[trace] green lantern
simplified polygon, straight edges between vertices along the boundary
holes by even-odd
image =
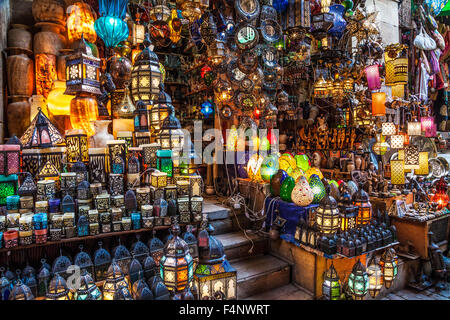
[[[293,158],[296,160],[297,166],[305,172],[310,168],[310,162],[307,155],[303,154],[298,154]]]
[[[317,174],[312,174],[309,180],[309,184],[312,190],[314,195],[313,204],[317,204],[324,198],[326,194],[326,190],[324,185]]]
[[[339,277],[337,272],[333,264],[333,262],[330,267],[324,274],[324,281],[322,285],[322,293],[324,297],[328,300],[338,300],[340,299],[341,291],[341,286]]]
[[[281,199],[287,202],[291,202],[291,195],[292,191],[295,186],[295,182],[293,178],[289,176],[285,178],[281,186],[280,191],[280,195]]]
[[[172,154],[172,150],[158,150],[157,153],[157,168],[159,171],[167,173],[168,178],[173,176],[173,169]]]
[[[262,179],[266,182],[269,182],[274,175],[276,174],[279,169],[278,160],[277,156],[272,154],[264,158],[264,159],[261,165],[260,171]]]
[[[6,198],[15,194],[17,189],[18,180],[18,176],[14,174],[6,176],[4,175],[0,175],[0,205],[6,205]]]
[[[358,260],[353,267],[352,272],[349,276],[348,283],[348,287],[351,294],[354,300],[362,300],[368,292],[369,282],[369,277],[364,266],[361,263],[359,259]]]

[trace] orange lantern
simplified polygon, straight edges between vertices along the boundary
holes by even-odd
[[[372,94],[372,115],[375,116],[382,116],[386,114],[386,109],[385,105],[386,99],[386,93],[382,92],[375,92],[373,93]]]
[[[83,2],[77,2],[67,8],[67,19],[66,21],[68,37],[69,42],[73,42],[81,39],[82,34],[86,40],[92,43],[95,43],[97,36],[94,27],[94,23],[96,19],[96,15],[93,11],[89,5]]]
[[[446,207],[449,201],[449,197],[447,193],[447,184],[443,177],[438,182],[436,186],[436,193],[431,197],[431,201],[437,203],[438,205],[437,209],[441,209],[445,207]]]
[[[94,125],[94,121],[97,120],[98,112],[98,108],[97,101],[94,97],[88,96],[78,96],[71,100],[70,107],[70,121],[73,129],[84,129],[88,136],[92,136],[95,132]]]

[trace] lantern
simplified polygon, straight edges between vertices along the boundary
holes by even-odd
[[[94,123],[97,119],[98,113],[98,107],[97,100],[90,96],[78,96],[71,100],[70,109],[70,121],[73,129],[81,129],[85,131],[89,137],[95,134],[95,130]]]
[[[172,104],[172,100],[170,96],[165,92],[163,87],[159,93],[158,99],[158,103],[152,106],[150,113],[150,125],[154,133],[159,133],[164,120],[168,117],[171,111]]]
[[[157,151],[160,150],[160,145],[156,143],[152,143],[154,144],[147,144],[141,145],[141,146],[143,150],[143,160],[144,164],[149,166],[153,168],[156,168],[157,158]]]
[[[184,143],[184,134],[182,130],[181,131],[181,126],[180,122],[175,115],[175,112],[173,106],[170,107],[171,111],[169,116],[164,119],[161,129],[157,138],[157,143],[161,144],[161,149],[172,150],[173,154],[176,154],[182,150]]]
[[[394,63],[395,59],[387,60],[387,54],[385,54],[385,85],[387,86],[391,86],[395,84],[394,79]]]
[[[153,172],[151,176],[151,185],[156,188],[164,188],[166,185],[167,187],[167,173],[165,172]]]
[[[214,111],[214,104],[209,100],[207,100],[201,104],[201,108],[200,112],[204,115],[205,118],[209,118],[209,117]]]
[[[150,40],[147,38],[144,42],[145,48],[137,57],[132,70],[131,89],[132,97],[135,104],[140,100],[146,104],[150,104],[157,99],[160,91],[161,77],[161,72],[159,66],[159,61],[157,56],[153,51]]]
[[[315,211],[315,223],[319,230],[323,234],[334,234],[339,229],[340,225],[340,217],[338,208],[336,200],[328,194],[331,187],[327,186],[327,193],[323,199],[320,202],[318,207]]]
[[[333,262],[330,267],[324,274],[324,280],[322,286],[322,293],[327,299],[328,300],[338,300],[340,299],[341,291],[341,286],[340,279],[336,270],[333,264]]]
[[[391,148],[395,149],[399,149],[403,148],[404,144],[404,136],[402,135],[392,135],[391,138]]]
[[[51,280],[48,288],[48,292],[46,294],[46,300],[71,300],[72,298],[72,294],[67,287],[66,282],[59,274],[55,274],[54,278]]]
[[[395,250],[392,248],[390,248],[385,250],[381,257],[380,262],[381,269],[383,276],[384,280],[384,284],[387,289],[389,289],[398,272],[398,266],[396,261],[395,260]]]
[[[202,12],[200,8],[200,3],[196,1],[192,0],[177,0],[176,2],[178,7],[181,9],[183,17],[189,20],[190,23],[194,23],[193,22],[201,17]]]
[[[150,144],[151,139],[151,135],[150,132],[135,132],[134,136],[135,140],[135,146],[138,147],[139,147],[145,144]]]
[[[405,184],[405,172],[404,161],[402,160],[392,160],[390,161],[391,171],[391,183],[394,185],[401,185]]]
[[[419,152],[419,169],[415,169],[414,172],[414,174],[419,175],[428,175],[429,173],[428,154],[428,152],[424,151],[426,152]]]
[[[80,279],[80,285],[75,292],[73,296],[74,300],[102,300],[102,293],[97,286],[93,280],[91,275],[85,270],[83,270]]]
[[[47,268],[46,260],[45,259],[41,259],[42,266],[41,267],[38,274],[37,273],[38,287],[38,296],[45,296],[48,291],[48,287],[50,280],[50,272],[49,268]]]
[[[368,275],[364,267],[361,263],[359,259],[358,260],[353,267],[351,274],[349,276],[348,283],[348,287],[351,294],[354,300],[363,300],[364,296],[367,294],[369,283]]]
[[[53,115],[70,115],[70,106],[71,100],[75,97],[72,95],[65,95],[66,87],[66,81],[55,80],[53,82],[53,86],[47,98],[47,104],[49,112]]]
[[[384,116],[386,113],[386,109],[385,105],[386,99],[386,93],[382,92],[373,92],[372,95],[372,115],[375,116]]]
[[[197,287],[199,299],[232,300],[237,298],[237,284],[236,271],[227,261],[222,243],[216,238],[212,236],[208,236],[209,238],[206,246],[199,245],[199,262],[195,270],[194,279]]]
[[[330,95],[329,94],[327,87],[327,82],[322,78],[320,78],[314,83],[313,92],[314,97],[319,98],[326,98]]]
[[[176,292],[180,292],[189,287],[193,279],[193,260],[188,246],[185,241],[178,236],[180,229],[179,225],[176,222],[172,229],[174,237],[167,242],[164,248],[164,254],[160,261],[160,273],[164,283],[170,291]]]
[[[354,193],[352,198],[353,204],[354,205],[358,207],[357,224],[358,225],[364,225],[369,223],[371,219],[372,215],[372,206],[369,200],[369,196],[368,196],[367,192],[364,191],[362,187],[359,187],[359,190],[355,193]]]
[[[106,148],[88,148],[89,164],[89,175],[91,183],[101,183],[102,185],[106,185],[107,180],[107,152]]]
[[[365,71],[366,77],[369,90],[374,91],[372,90],[377,90],[381,88],[381,84],[379,72],[379,67],[377,64],[373,64],[375,65],[365,67]]]
[[[314,195],[314,197],[312,203],[314,204],[318,204],[326,195],[326,189],[319,176],[315,174],[312,174],[309,180],[309,184]]]
[[[16,174],[20,172],[20,149],[21,149],[20,145],[12,145],[6,144],[4,145],[0,145],[0,175],[7,175]]]
[[[86,42],[83,37],[82,38],[76,51],[74,54],[67,56],[66,61],[66,88],[65,95],[88,94],[100,95],[101,93],[100,89],[99,72],[101,59],[93,56],[91,47]]]
[[[406,85],[408,82],[408,57],[400,57],[394,60],[394,84],[397,85]]]
[[[356,228],[357,224],[357,218],[358,208],[356,205],[352,205],[352,198],[347,188],[341,192],[339,203],[339,209],[341,217],[341,227],[340,227],[342,231],[347,231]]]
[[[148,108],[146,104],[140,101],[139,100],[136,104],[136,108],[134,112],[134,131],[137,132],[148,132],[150,127],[149,126],[149,112]]]
[[[434,122],[434,118],[432,117],[422,117],[421,120],[421,131],[424,131],[425,133],[425,137],[434,137],[436,134],[436,126]]]
[[[390,122],[386,122],[382,123],[382,135],[385,136],[390,136],[395,135],[396,131],[396,127],[394,123]]]
[[[65,139],[66,145],[66,149],[67,161],[70,163],[74,163],[80,161],[85,162],[89,161],[87,136],[83,129],[72,129],[66,130]]]
[[[31,123],[29,128],[25,132],[20,139],[23,148],[30,148],[37,147],[41,148],[46,147],[50,147],[63,141],[63,139],[61,135],[56,128],[50,121],[40,108],[39,108],[36,116]]]
[[[129,285],[119,265],[118,265],[114,259],[109,267],[106,274],[106,278],[104,282],[102,290],[103,292],[103,300],[115,300],[117,294],[120,290],[124,290],[129,292]]]
[[[15,284],[9,295],[9,300],[33,300],[34,298],[33,294],[31,290],[27,285],[22,282],[20,278],[19,278]]]
[[[446,181],[442,178],[438,181],[436,188],[436,193],[432,196],[430,200],[433,202],[438,204],[437,209],[439,210],[447,206],[447,205],[449,201],[449,197],[447,193],[447,185]]]
[[[371,259],[367,268],[368,279],[369,283],[368,288],[369,294],[374,298],[378,295],[383,285],[383,274],[381,268],[377,262],[376,264],[376,259],[374,255]]]
[[[106,279],[107,275],[108,267],[110,265],[111,261],[111,256],[109,252],[103,248],[102,247],[102,243],[101,241],[97,244],[99,244],[99,249],[96,250],[94,254],[94,262],[95,280],[97,281],[101,281],[105,279]]]
[[[209,60],[213,66],[218,66],[223,62],[226,57],[226,55],[225,42],[221,40],[217,39],[215,39],[208,47],[208,58]]]
[[[391,87],[392,95],[392,97],[398,97],[403,99],[404,95],[404,85],[402,84],[398,85],[395,85]]]
[[[159,171],[164,172],[166,173],[168,178],[172,178],[173,174],[172,150],[158,150],[157,153],[157,166],[156,166]]]
[[[101,17],[96,20],[94,24],[94,27],[97,34],[103,41],[107,48],[113,48],[122,41],[126,40],[128,38],[129,32],[127,24],[123,19],[125,18],[128,0],[103,0],[99,2],[99,12]]]
[[[419,154],[418,147],[410,145],[404,148],[404,168],[407,169],[420,169]]]
[[[421,134],[421,123],[419,122],[408,122],[407,126],[407,132],[409,136],[420,136]]]
[[[66,11],[67,15],[66,23],[69,43],[81,39],[83,35],[89,42],[94,43],[96,42],[97,36],[96,32],[94,28],[94,23],[96,15],[93,11],[89,5],[83,2],[77,2],[72,5],[68,7]]]

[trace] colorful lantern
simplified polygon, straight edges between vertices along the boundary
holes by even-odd
[[[322,292],[323,296],[329,300],[338,300],[340,299],[341,291],[341,285],[339,277],[337,272],[332,262],[330,267],[324,274],[324,280],[322,286]]]
[[[361,263],[359,259],[358,260],[353,267],[351,274],[349,276],[348,283],[348,287],[351,294],[354,300],[362,300],[367,293],[369,284],[369,278],[364,266]]]
[[[424,131],[425,133],[425,137],[434,137],[436,134],[436,130],[437,128],[434,122],[434,118],[432,117],[422,117],[421,120],[421,131]]]
[[[419,122],[408,122],[407,132],[409,136],[420,136],[421,134],[421,123]]]
[[[31,123],[29,128],[25,132],[20,139],[23,148],[41,147],[50,147],[63,141],[63,139],[61,135],[56,128],[45,115],[39,107],[38,113]]]
[[[367,268],[368,279],[369,283],[368,288],[369,294],[374,298],[378,295],[382,287],[384,282],[383,275],[380,265],[376,262],[376,258],[377,257],[373,256],[369,263],[369,265]]]
[[[420,169],[419,154],[419,152],[418,147],[410,145],[404,148],[404,165],[405,169]]]
[[[320,178],[318,179],[323,179],[323,177],[324,177],[322,173],[319,168],[314,167],[310,167],[305,173],[308,180],[310,179],[312,175],[316,175]]]
[[[280,191],[280,195],[281,199],[287,202],[291,202],[291,193],[295,186],[295,182],[293,178],[289,176],[285,178],[281,185]]]
[[[395,250],[392,248],[390,248],[385,250],[381,257],[380,262],[381,269],[383,276],[384,280],[384,284],[387,289],[389,289],[398,272],[398,266],[396,260],[395,262],[396,253],[395,255]]]
[[[103,41],[107,48],[114,48],[122,41],[126,40],[128,38],[129,32],[127,24],[123,19],[125,18],[128,0],[99,0],[99,12],[101,17],[96,20],[94,24],[94,27],[97,34]]]
[[[364,191],[362,187],[360,187],[358,191],[352,195],[353,206],[354,205],[358,207],[357,221],[357,225],[364,225],[369,223],[372,217],[372,206],[369,199],[369,195]]]
[[[117,263],[113,259],[113,261],[109,267],[106,274],[106,278],[104,282],[102,290],[103,292],[103,300],[115,300],[117,294],[120,290],[124,290],[129,291],[129,285],[121,269]]]
[[[373,64],[375,65],[368,66],[365,68],[365,72],[369,90],[374,91],[372,90],[377,90],[381,88],[381,82],[379,72],[379,68],[378,64]]]
[[[6,175],[17,174],[21,171],[20,168],[20,145],[12,145],[6,144],[4,145],[0,145],[0,175]]]
[[[82,38],[82,36],[90,42],[95,44],[97,37],[96,32],[94,27],[94,23],[96,14],[93,11],[89,5],[84,2],[77,2],[72,5],[68,7],[66,11],[67,15],[67,18],[66,22],[68,38],[69,42],[73,42]]]
[[[314,194],[305,176],[300,176],[293,189],[291,194],[291,198],[292,202],[299,206],[307,206],[311,204],[314,198]]]
[[[66,282],[59,274],[56,274],[52,280],[50,282],[47,294],[46,295],[46,300],[71,300],[72,298],[72,294],[67,287]]]
[[[74,163],[80,161],[85,162],[89,161],[87,136],[83,129],[72,129],[66,130],[65,139],[66,145],[66,149],[67,161],[70,163]]]
[[[152,129],[155,133],[159,133],[164,120],[168,117],[171,111],[172,104],[172,100],[170,96],[165,92],[163,86],[159,94],[157,104],[153,105],[150,111],[150,124]]]
[[[441,209],[447,206],[447,205],[449,201],[449,197],[447,193],[447,185],[446,181],[442,178],[438,181],[436,188],[436,192],[433,196],[432,195],[430,200],[433,202],[438,204],[438,205],[437,209]]]
[[[288,176],[288,174],[283,170],[279,169],[277,173],[275,175],[274,174],[270,180],[270,187],[271,193],[275,196],[280,196],[280,189],[283,182]]]
[[[372,115],[375,116],[384,116],[386,113],[386,109],[385,105],[386,99],[386,93],[382,92],[373,92],[372,95]]]
[[[320,201],[319,206],[315,211],[315,223],[319,230],[323,234],[334,234],[339,229],[341,220],[337,203],[335,199],[329,195],[329,185],[327,192],[324,198]]]
[[[408,82],[408,57],[400,57],[394,60],[394,81],[395,85],[406,85]]]
[[[89,137],[95,134],[95,130],[94,123],[97,119],[98,115],[98,107],[97,100],[90,96],[78,96],[71,100],[70,109],[70,121],[73,129],[80,129],[85,131]]]
[[[160,144],[162,149],[167,149],[171,150],[175,154],[181,151],[184,145],[184,134],[181,129],[181,125],[179,120],[175,115],[175,111],[173,107],[170,107],[171,111],[168,117],[167,116],[164,120],[156,142]]]
[[[310,167],[310,162],[308,156],[304,154],[298,154],[294,156],[295,161],[296,159],[297,167],[298,167],[305,172],[307,172]]]
[[[97,286],[92,278],[92,277],[87,271],[83,270],[80,279],[80,286],[76,291],[74,294],[74,300],[102,300],[102,293]]]
[[[201,108],[201,113],[206,117],[204,118],[209,118],[209,117],[214,111],[214,105],[210,100],[206,100],[206,101],[202,103]]]
[[[311,188],[314,195],[313,201],[312,202],[313,204],[317,204],[326,196],[326,192],[325,187],[321,180],[319,176],[315,174],[312,174],[309,179],[309,184]]]

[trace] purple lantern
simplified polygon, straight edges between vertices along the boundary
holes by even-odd
[[[365,68],[365,72],[367,80],[369,90],[374,91],[372,90],[377,90],[381,88],[381,82],[379,72],[379,68],[378,64],[373,64],[375,65],[368,66]]]

